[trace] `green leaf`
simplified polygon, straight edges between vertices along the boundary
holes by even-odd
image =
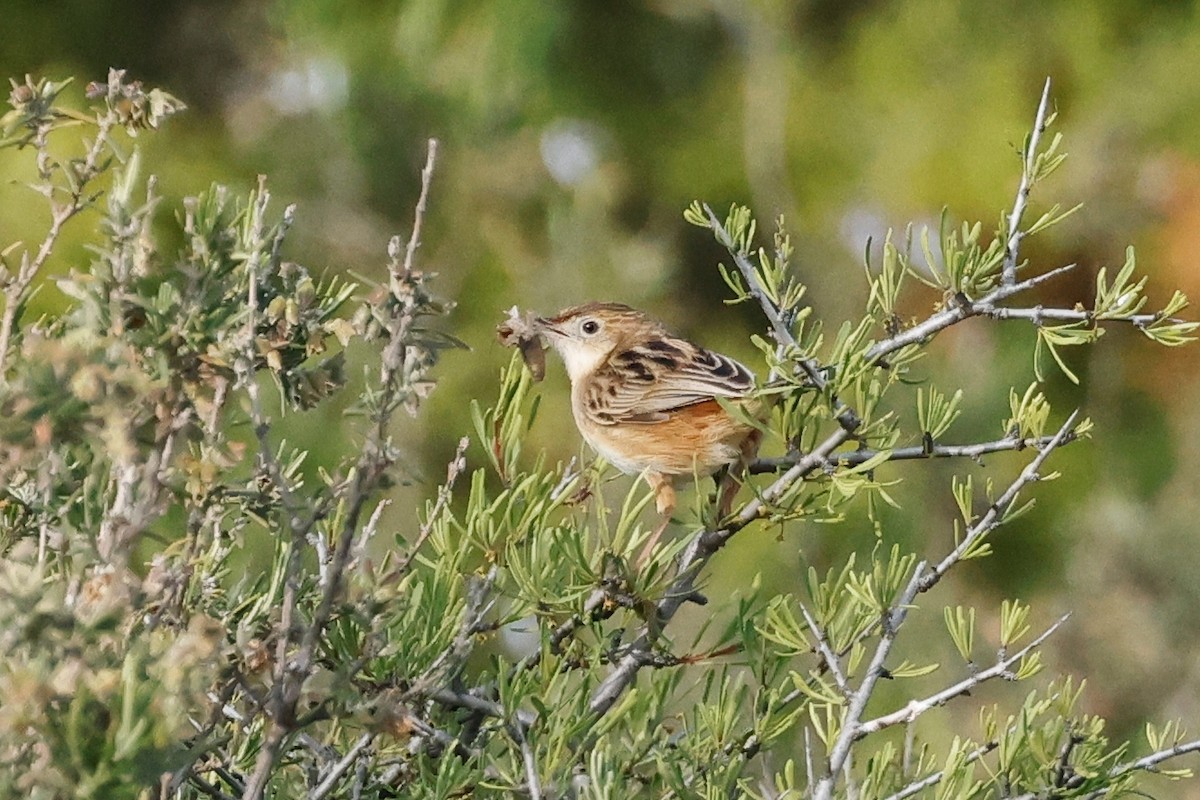
[[[1001,605],[1000,622],[1000,642],[1002,647],[1007,648],[1025,636],[1030,629],[1029,620],[1030,608],[1015,600],[1004,600]]]
[[[976,614],[974,607],[966,608],[962,606],[948,607],[944,608],[944,621],[958,652],[964,660],[969,663],[974,662],[972,656]]]
[[[899,665],[889,670],[891,676],[896,679],[919,677],[936,671],[939,667],[939,663],[934,663],[918,666],[912,664],[906,660]]]

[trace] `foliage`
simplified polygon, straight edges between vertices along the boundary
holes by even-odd
[[[966,560],[987,557],[995,533],[1031,506],[1024,490],[1057,476],[1043,467],[1057,450],[1093,432],[1074,412],[1059,421],[1039,386],[1013,391],[997,440],[947,444],[964,396],[918,383],[917,360],[938,333],[969,320],[1029,319],[1064,372],[1057,348],[1094,341],[1106,325],[1128,324],[1168,346],[1189,340],[1197,324],[1175,318],[1187,301],[1177,293],[1161,311],[1146,314],[1132,256],[1114,280],[1099,275],[1093,308],[1018,307],[1008,302],[1067,270],[1038,271],[1017,259],[1020,240],[1063,218],[1055,209],[1023,228],[1026,196],[1060,162],[1058,137],[1039,151],[1047,100],[1024,147],[1022,193],[986,243],[980,225],[941,226],[936,251],[923,233],[924,267],[889,237],[879,266],[868,263],[867,314],[828,332],[805,301],[782,222],[770,251],[759,247],[751,212],[736,206],[724,219],[697,203],[685,218],[712,231],[733,260],[722,272],[737,302],[756,302],[770,323],[761,348],[769,450],[751,469],[758,477],[731,519],[707,521],[633,567],[653,525],[642,486],[611,504],[604,465],[551,464],[520,446],[537,413],[532,379],[515,356],[500,377],[497,401],[472,409],[483,458],[471,466],[465,438],[414,530],[386,531],[380,517],[401,456],[390,430],[398,411],[419,412],[439,352],[458,343],[434,324],[447,311],[415,264],[437,147],[431,142],[411,236],[388,244],[388,284],[363,292],[283,259],[295,208],[274,215],[265,181],[244,200],[217,186],[183,204],[177,215],[178,252],[163,252],[153,179],[141,180],[141,157],[116,135],[156,127],[181,104],[112,72],[92,115],[59,108],[60,83],[15,83],[4,130],[8,146],[31,148],[52,221],[40,246],[6,248],[0,377],[3,562],[0,566],[0,694],[0,792],[31,797],[595,797],[1059,797],[1133,793],[1141,771],[1200,746],[1174,723],[1147,731],[1152,754],[1136,760],[1081,708],[1081,686],[1067,677],[1042,681],[1044,644],[1066,619],[1037,628],[1029,605],[1005,600],[997,648],[986,648],[974,608],[925,597]],[[873,549],[823,573],[813,565],[788,595],[769,596],[755,580],[728,601],[728,623],[701,627],[688,646],[672,621],[685,607],[713,602],[703,594],[711,558],[740,531],[766,520],[797,536],[804,523],[865,516],[881,534]],[[1033,453],[1011,482],[954,480],[958,517],[949,551],[926,557],[888,541],[883,506],[897,503],[898,461],[967,458],[1007,450]],[[100,232],[91,263],[58,282],[70,305],[54,318],[26,320],[22,310],[67,221],[95,208]],[[338,402],[352,413],[357,452],[335,468],[305,472],[305,455],[277,438],[279,418]],[[938,619],[959,659],[942,665],[923,658],[914,618]],[[979,705],[977,728],[937,737],[937,710],[949,703]],[[937,293],[932,314],[905,320],[900,298],[922,283]],[[60,159],[49,140],[79,126],[91,132],[81,157]],[[984,683],[1025,682],[1023,697],[982,701]],[[369,360],[362,384],[351,390],[344,373],[356,347]],[[277,411],[265,401],[268,376],[280,396]]]

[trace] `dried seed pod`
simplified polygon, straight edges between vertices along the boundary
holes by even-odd
[[[509,310],[509,318],[497,328],[497,335],[503,345],[509,347],[518,347],[521,351],[524,362],[536,381],[542,380],[545,373],[545,349],[535,316],[530,311],[521,316],[519,309],[515,306]]]

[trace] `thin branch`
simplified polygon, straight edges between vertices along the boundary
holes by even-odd
[[[445,674],[458,674],[473,650],[477,633],[489,629],[484,620],[494,607],[497,601],[491,594],[495,581],[499,574],[499,567],[494,563],[485,576],[469,578],[464,606],[458,630],[453,640],[419,675],[411,680],[411,686],[406,695],[413,696],[424,694]]]
[[[459,440],[454,456],[448,464],[446,480],[439,489],[436,501],[425,522],[421,527],[416,538],[405,555],[383,580],[384,584],[395,581],[406,574],[421,547],[431,534],[438,519],[447,508],[452,497],[454,485],[466,466],[465,453],[470,441],[468,437],[463,437]]]
[[[814,772],[814,764],[813,749],[811,737],[811,727],[805,725],[804,730],[804,751],[805,759],[806,777],[808,784],[808,791],[806,795],[811,795]]]
[[[943,458],[959,458],[978,459],[991,453],[1023,450],[1027,448],[1043,448],[1053,440],[1052,436],[1021,438],[1010,436],[997,440],[965,445],[934,445],[928,448],[921,445],[892,449],[887,461],[915,460]],[[882,451],[871,449],[861,449],[832,454],[827,460],[831,463],[843,466],[855,466],[865,462],[878,455]],[[773,473],[798,462],[802,456],[792,455],[776,458],[755,460],[748,469],[752,474]],[[1075,437],[1070,434],[1062,444],[1074,441]]]
[[[265,187],[265,177],[260,175],[258,197],[249,210],[249,255],[245,266],[248,284],[244,353],[238,371],[249,401],[254,432],[259,444],[259,457],[273,484],[280,493],[283,520],[290,542],[284,577],[284,590],[277,629],[276,651],[271,692],[267,708],[270,723],[243,796],[247,800],[256,800],[262,796],[292,722],[294,703],[290,696],[299,696],[299,682],[289,678],[288,651],[291,645],[303,546],[312,523],[303,521],[285,475],[269,439],[270,428],[263,411],[256,370],[258,360],[257,337],[259,267],[265,240],[265,213],[270,196]],[[283,225],[289,225],[294,216],[294,205],[284,211]]]
[[[466,709],[492,718],[503,719],[505,715],[504,709],[498,704],[489,700],[470,694],[445,687],[438,687],[429,690],[411,694],[425,697],[442,705]]]
[[[526,776],[527,790],[532,800],[542,800],[542,791],[535,756],[522,727],[517,725],[514,733],[519,744]]]
[[[859,687],[851,696],[842,723],[839,735],[830,752],[827,773],[818,781],[813,794],[814,800],[827,800],[831,798],[836,777],[848,759],[860,725],[859,721],[878,681],[884,674],[884,664],[892,649],[896,636],[923,581],[926,563],[922,561],[916,565],[908,584],[886,614],[879,641]]]
[[[840,659],[833,651],[828,642],[825,632],[819,625],[806,606],[800,602],[800,608],[806,624],[815,638],[817,650],[842,693],[848,697],[851,691],[847,678],[842,669]]]
[[[733,238],[710,207],[705,203],[703,207],[708,218],[710,227],[719,243],[729,252],[747,285],[748,292],[759,304],[761,309],[771,325],[776,341],[781,344],[793,346],[797,345],[795,338],[776,305],[768,296],[753,265],[739,247]],[[824,383],[823,379],[812,364],[804,363],[802,366],[818,388],[823,388]]]
[[[1115,778],[1133,771],[1152,770],[1160,764],[1170,759],[1183,755],[1200,751],[1200,739],[1173,745],[1128,763],[1119,765],[1110,770],[1109,776]]]
[[[365,504],[391,461],[387,453],[387,427],[395,406],[393,401],[399,387],[397,380],[404,359],[400,356],[406,346],[408,328],[412,321],[414,300],[409,299],[397,309],[390,325],[390,338],[382,358],[381,375],[382,393],[381,412],[375,415],[375,425],[364,444],[362,453],[353,470],[354,478],[349,488],[343,525],[330,565],[330,579],[325,585],[319,603],[307,628],[295,660],[298,672],[307,675],[318,642],[332,614],[334,605],[340,593],[346,566],[350,560],[356,538],[353,533],[357,528]],[[436,153],[436,140],[431,140],[426,166],[422,173],[422,190],[414,221],[414,236],[410,239],[409,256],[415,251],[415,244],[424,216],[424,202],[427,195]],[[411,275],[411,268],[405,267],[405,277]]]
[[[33,259],[26,251],[22,256],[21,265],[16,275],[3,288],[5,307],[0,322],[0,386],[7,385],[6,372],[8,351],[18,311],[27,297],[33,281],[50,256],[66,223],[89,205],[94,198],[83,193],[87,185],[105,169],[98,163],[109,139],[109,133],[118,121],[112,111],[97,118],[97,134],[80,163],[68,167],[74,171],[74,187],[70,191],[69,201],[62,205],[51,199],[51,224]],[[38,129],[36,144],[40,159],[48,154],[47,126]],[[47,166],[40,166],[39,170],[45,182],[46,196],[51,197],[54,187],[49,184],[50,174]]]
[[[1045,308],[1041,306],[1019,308],[1015,307],[989,307],[975,303],[979,315],[999,320],[1026,320],[1040,327],[1043,322],[1081,322],[1093,325],[1101,321],[1124,322],[1141,329],[1158,322],[1167,322],[1179,324],[1190,322],[1181,318],[1165,318],[1159,313],[1132,314],[1123,316],[1101,317],[1091,310],[1083,309]]]
[[[392,291],[397,303],[389,327],[389,339],[381,358],[380,379],[382,388],[380,406],[359,458],[352,471],[353,478],[346,489],[345,511],[342,527],[330,564],[319,602],[292,658],[287,660],[282,644],[272,691],[272,723],[267,731],[250,781],[244,794],[244,800],[260,800],[281,750],[284,739],[294,725],[295,709],[300,697],[304,681],[310,673],[316,649],[332,615],[357,538],[355,534],[365,505],[390,463],[387,431],[400,386],[408,335],[418,298],[409,290],[414,278],[411,262],[418,244],[436,153],[436,140],[431,139],[425,168],[422,172],[422,188],[403,270],[397,266],[398,247],[394,241],[390,246]],[[296,542],[298,520],[288,522],[293,528],[293,547],[290,555],[280,629],[284,637],[289,637],[291,623],[289,609],[295,602],[292,576],[297,575],[302,541]],[[257,304],[256,280],[251,270],[251,323]],[[251,375],[247,385],[256,387]],[[252,337],[255,330],[248,325]],[[262,426],[256,421],[256,430]]]
[[[1052,635],[1069,619],[1070,615],[1066,613],[1031,642],[1010,656],[999,660],[989,668],[977,672],[957,683],[923,699],[910,701],[906,706],[894,712],[880,716],[859,725],[854,736],[855,741],[894,725],[911,722],[930,710],[944,705],[957,697],[968,694],[975,688],[986,681],[1011,674],[1011,667],[1038,647]]]
[[[1008,216],[1008,232],[1002,269],[1002,285],[1013,285],[1016,281],[1016,270],[1019,247],[1024,234],[1020,229],[1021,221],[1026,209],[1034,178],[1038,146],[1041,136],[1045,129],[1051,83],[1047,77],[1035,118],[1033,129],[1026,143],[1023,155],[1022,175],[1012,211]]]
[[[363,453],[354,469],[355,479],[350,490],[343,530],[333,557],[330,572],[332,578],[327,585],[303,641],[299,660],[306,666],[327,623],[340,590],[345,565],[349,560],[355,538],[351,533],[356,529],[363,507],[387,466],[386,448],[387,426],[393,406],[392,397],[398,389],[396,381],[402,361],[398,354],[405,346],[408,328],[412,320],[412,309],[403,303],[392,322],[391,335],[381,369],[384,398],[381,405],[385,412],[377,415],[376,424],[363,448]],[[405,260],[405,276],[412,275],[411,260],[416,248],[426,209],[426,202],[437,152],[437,139],[430,139],[426,164],[422,172],[422,189],[414,217],[413,233]]]
[[[477,759],[481,757],[481,753],[477,750],[466,746],[456,737],[441,729],[437,728],[406,709],[404,719],[418,734],[436,743],[440,749],[454,753],[460,758],[466,760]]]
[[[360,554],[365,553],[369,543],[377,533],[379,524],[382,518],[383,511],[393,502],[387,498],[383,498],[376,504],[374,509],[364,525],[355,548],[356,552]]]
[[[1001,285],[979,299],[948,305],[923,321],[873,345],[864,356],[865,360],[871,363],[878,363],[887,356],[905,347],[926,342],[938,333],[968,318],[981,315],[986,309],[995,308],[1000,301],[1054,279],[1077,268],[1077,263],[1061,266],[1011,285]]]
[[[909,784],[899,791],[889,796],[884,800],[903,800],[941,782],[945,774],[944,770],[929,775],[922,779]],[[999,747],[997,742],[989,742],[970,753],[961,763],[965,766],[981,758]]]
[[[433,171],[437,156],[438,142],[437,138],[430,138],[427,143],[427,157],[425,165],[421,173],[421,189],[415,211],[412,233],[407,244],[403,266],[405,274],[411,274],[413,269],[416,250],[420,245],[420,237],[427,208],[427,200],[432,179]]]
[[[560,653],[562,643],[585,625],[608,618],[621,605],[610,602],[612,594],[608,587],[602,586],[593,590],[584,603],[582,612],[574,614],[555,628],[547,638],[551,653]],[[510,678],[517,673],[536,667],[541,661],[543,649],[539,648],[516,663],[509,671]]]
[[[1039,470],[1051,453],[1068,440],[1079,414],[1076,410],[1067,419],[1054,436],[1030,462],[997,500],[993,502],[987,511],[967,532],[955,548],[923,578],[920,591],[925,592],[932,588],[980,539],[999,525],[1015,503],[1020,491],[1027,485],[1040,480]]]
[[[901,774],[907,777],[911,775],[912,771],[912,760],[915,748],[916,730],[916,722],[905,725],[903,750],[901,760]]]
[[[248,225],[251,239],[246,267],[248,285],[243,364],[239,365],[250,406],[251,420],[258,443],[261,462],[279,493],[283,511],[283,522],[292,543],[285,583],[285,594],[282,606],[276,657],[277,678],[281,677],[290,640],[291,619],[295,605],[295,580],[300,567],[300,549],[311,525],[305,525],[300,518],[298,506],[269,439],[270,427],[265,415],[256,373],[259,359],[257,343],[259,272],[262,250],[265,245],[265,215],[270,196],[265,185],[265,176],[259,176],[259,191],[256,201],[249,210],[250,218]],[[285,208],[280,227],[282,232],[294,222],[296,207],[292,204]]]
[[[338,761],[309,795],[309,800],[322,800],[331,792],[342,777],[367,749],[374,742],[375,734],[367,732],[360,737],[342,759]]]
[[[798,344],[788,325],[783,318],[781,311],[767,295],[754,267],[710,207],[705,203],[704,208],[709,220],[709,225],[719,243],[728,251],[746,282],[749,293],[757,301],[771,325],[777,342],[782,346],[798,349]],[[832,394],[829,398],[837,421],[849,433],[853,433],[861,424],[861,419],[855,411]],[[814,359],[801,356],[795,360],[810,383],[821,393],[828,394],[828,382],[822,374],[819,363]]]
[[[1071,757],[1077,746],[1085,741],[1086,737],[1080,735],[1072,730],[1072,725],[1067,725],[1067,739],[1061,749],[1057,766],[1055,770],[1054,787],[1060,789],[1068,787],[1071,782],[1079,777],[1074,774],[1074,769],[1071,762]]]

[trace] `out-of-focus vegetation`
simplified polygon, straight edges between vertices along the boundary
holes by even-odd
[[[935,226],[944,205],[959,219],[991,219],[1016,186],[1017,151],[1044,76],[1053,76],[1071,158],[1054,178],[1053,195],[1086,199],[1087,209],[1025,247],[1038,264],[1082,264],[1065,285],[1046,287],[1063,298],[1082,296],[1098,268],[1119,266],[1130,242],[1155,283],[1200,295],[1200,136],[1200,24],[1194,4],[1076,3],[862,2],[447,3],[359,4],[208,2],[119,3],[19,1],[5,6],[0,72],[102,79],[111,64],[172,90],[190,109],[170,134],[144,143],[168,203],[218,180],[249,190],[259,173],[269,173],[276,197],[297,203],[300,220],[287,257],[334,274],[387,283],[376,253],[412,208],[428,135],[444,141],[422,263],[441,273],[439,289],[460,301],[449,325],[474,350],[446,359],[424,418],[399,431],[415,486],[400,493],[387,519],[410,521],[416,498],[427,497],[469,422],[466,399],[493,397],[502,354],[491,328],[514,302],[545,311],[591,298],[621,300],[650,310],[687,336],[750,360],[748,333],[762,326],[753,308],[724,306],[716,245],[683,222],[681,210],[698,197],[719,208],[747,201],[764,220],[783,214],[798,246],[794,261],[824,319],[848,318],[866,295],[861,253],[910,219]],[[1052,375],[1046,390],[1061,408],[1079,404],[1107,435],[1058,455],[1065,479],[1042,489],[1038,507],[996,542],[997,557],[968,568],[959,592],[984,602],[1015,594],[1044,608],[1078,611],[1050,653],[1062,668],[1090,676],[1084,703],[1133,736],[1144,718],[1200,718],[1200,650],[1196,475],[1200,473],[1199,383],[1195,352],[1158,351],[1130,332],[1114,331],[1094,348],[1066,355],[1080,386]],[[960,427],[988,434],[1007,397],[997,375],[1030,374],[1028,324],[959,329],[937,344],[927,371],[951,370],[971,401]],[[776,588],[796,582],[797,549],[817,563],[869,542],[869,528],[846,524],[738,540],[717,564],[716,586],[741,585],[755,572]],[[945,471],[914,474],[887,530],[916,542],[944,535],[955,512]],[[29,200],[30,163],[12,151],[0,151],[0,242],[40,238],[46,206]],[[545,448],[552,460],[577,453],[562,377],[552,375],[527,448]],[[334,411],[289,421],[288,441],[333,459],[359,445],[338,435]],[[59,273],[84,262],[89,226],[70,229],[48,268]],[[32,299],[34,311],[62,303],[52,286]]]

